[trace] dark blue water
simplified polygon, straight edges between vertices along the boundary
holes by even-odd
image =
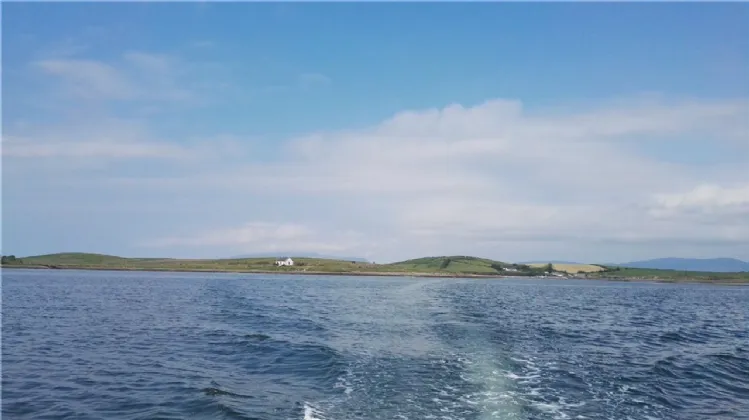
[[[5,270],[2,288],[2,413],[4,419],[514,419],[749,419],[749,288],[693,285],[630,284],[584,281],[413,279],[356,277],[332,277]]]

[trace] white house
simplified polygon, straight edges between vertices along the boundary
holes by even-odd
[[[294,261],[289,257],[283,257],[276,260],[275,263],[276,266],[292,266],[294,265]]]

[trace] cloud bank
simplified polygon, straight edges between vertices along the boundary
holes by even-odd
[[[213,256],[265,251],[299,251],[356,254],[383,261],[426,255],[461,253],[511,260],[547,258],[581,259],[586,261],[711,252],[748,259],[749,255],[749,99],[682,98],[650,94],[621,98],[606,98],[584,104],[561,102],[545,108],[523,104],[522,98],[494,98],[478,104],[448,104],[437,108],[404,110],[366,128],[314,132],[277,140],[247,138],[222,126],[212,135],[188,138],[161,129],[152,117],[107,110],[103,118],[62,117],[52,124],[9,125],[1,143],[6,182],[35,184],[37,191],[66,190],[69,198],[93,204],[105,218],[113,212],[107,203],[130,209],[149,209],[143,217],[127,221],[133,228],[109,225],[113,239],[129,242],[135,251],[156,255]],[[200,107],[201,67],[183,58],[162,54],[130,51],[109,62],[78,58],[54,58],[30,63],[50,85],[52,91],[70,101],[100,101],[108,106],[125,101],[137,106]],[[14,215],[26,206],[52,206],[46,196],[10,186]],[[330,84],[330,79],[317,73],[305,73],[299,78],[303,88]],[[717,159],[703,163],[698,157],[718,149]],[[70,217],[71,230],[85,223],[85,216]]]

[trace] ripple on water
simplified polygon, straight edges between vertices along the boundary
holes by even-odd
[[[14,419],[43,418],[281,419],[308,420],[405,419],[477,420],[482,419],[666,419],[749,418],[749,288],[560,281],[361,278],[93,272],[19,272],[3,271],[3,416]]]

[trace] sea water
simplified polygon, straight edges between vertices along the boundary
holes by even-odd
[[[2,416],[8,419],[414,419],[749,419],[749,287],[561,280],[502,279],[419,279],[411,278],[32,270],[4,270],[2,290]]]

